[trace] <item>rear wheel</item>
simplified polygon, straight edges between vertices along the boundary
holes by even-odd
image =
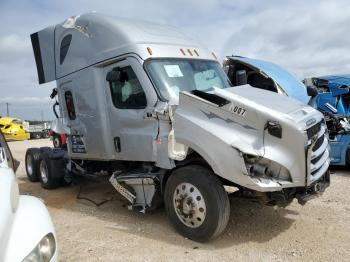
[[[230,209],[229,200],[223,186],[220,181],[211,170],[202,166],[194,165],[179,168],[174,171],[167,181],[164,197],[167,213],[170,220],[178,232],[184,236],[193,240],[203,242],[216,237],[225,229],[229,219]]]
[[[25,160],[25,165],[26,173],[28,178],[31,182],[35,182],[39,181],[40,171],[39,172],[40,158],[40,149],[36,148],[30,148],[26,151]]]
[[[53,171],[51,167],[49,158],[48,157],[45,153],[43,153],[41,159],[39,168],[40,172],[40,178],[41,186],[46,189],[53,189],[58,187],[61,185],[62,179],[60,178],[54,178],[53,175]]]

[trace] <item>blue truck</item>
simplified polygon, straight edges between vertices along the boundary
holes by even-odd
[[[254,87],[267,90],[291,97],[305,104],[308,104],[316,108],[324,114],[328,129],[331,151],[331,165],[346,165],[350,164],[350,125],[348,121],[350,114],[350,75],[346,76],[332,76],[316,77],[304,80],[303,82],[285,69],[271,62],[239,56],[227,56],[223,63],[225,71],[233,85],[237,86],[248,84]]]
[[[349,121],[350,113],[350,75],[331,75],[329,76],[315,77],[303,80],[307,86],[316,87],[320,93],[316,96],[315,103],[318,109],[319,110],[324,113],[328,129],[331,148],[331,160],[333,165],[350,165],[350,125]]]

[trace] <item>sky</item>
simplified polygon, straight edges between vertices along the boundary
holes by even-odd
[[[29,36],[45,27],[59,23],[71,16],[92,11],[118,16],[138,19],[176,26],[187,34],[215,52],[221,61],[228,55],[238,55],[267,60],[282,66],[302,79],[306,77],[333,74],[350,73],[350,39],[349,35],[350,15],[350,6],[346,0],[325,1],[271,0],[262,1],[236,0],[164,0],[160,1],[110,0],[62,0],[58,1],[32,0],[0,0],[0,116],[6,114],[6,103],[9,103],[10,114],[23,119],[32,120],[49,120],[54,118],[52,111],[52,101],[49,96],[56,82],[38,85],[37,74]]]

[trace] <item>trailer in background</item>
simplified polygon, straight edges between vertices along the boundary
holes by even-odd
[[[30,123],[26,122],[25,127],[26,131],[30,134],[30,139],[36,139],[45,138],[49,138],[49,133],[51,128],[51,124],[49,122],[45,122],[41,124],[31,125]]]
[[[49,131],[51,127],[51,123],[47,122],[40,122],[40,124],[30,124],[30,122],[21,120],[21,119],[9,117],[0,118],[0,126],[1,130],[5,136],[6,140],[11,141],[15,140],[16,141],[32,139],[47,138],[49,137]]]

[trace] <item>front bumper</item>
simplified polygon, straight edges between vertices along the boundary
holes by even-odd
[[[302,205],[306,204],[306,202],[321,195],[326,189],[330,184],[330,173],[328,170],[320,179],[314,182],[309,186],[297,192],[296,197],[298,201],[298,203]]]
[[[295,197],[300,205],[304,205],[310,200],[319,196],[323,193],[330,184],[330,174],[327,170],[325,174],[316,181],[306,187],[286,188],[281,191],[273,192],[268,193],[268,197],[266,203],[270,205],[276,205],[284,207],[290,204]]]

